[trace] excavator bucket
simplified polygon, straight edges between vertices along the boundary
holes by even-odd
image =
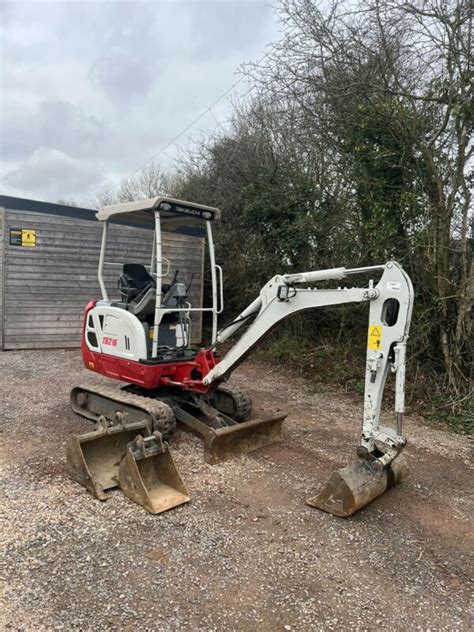
[[[220,413],[220,417],[227,425],[216,428],[211,426],[213,419],[196,410],[192,412],[176,405],[174,411],[177,419],[189,430],[204,439],[204,460],[210,464],[215,464],[280,441],[282,424],[288,414],[279,412],[268,416],[264,418],[241,422],[232,421],[228,416]]]
[[[74,479],[89,490],[94,496],[101,500],[106,500],[108,496],[105,492],[119,485],[117,480],[119,464],[126,452],[128,443],[139,433],[149,434],[150,431],[146,421],[137,421],[130,423],[122,423],[120,419],[115,422],[109,423],[104,417],[100,417],[96,429],[90,432],[72,437],[68,443],[67,452],[67,470]]]
[[[398,457],[394,462],[378,471],[372,469],[368,463],[362,460],[333,472],[328,481],[319,494],[307,500],[307,504],[339,517],[348,517],[369,503],[389,488],[402,480],[408,473],[407,465],[402,458]]]
[[[125,495],[151,513],[156,514],[188,502],[191,498],[180,476],[169,451],[168,444],[163,441],[160,433],[156,432],[149,436],[144,437],[139,434],[127,447],[126,453],[119,466],[118,479],[120,487]]]

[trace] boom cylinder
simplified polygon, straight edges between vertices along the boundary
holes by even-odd
[[[346,275],[346,269],[342,266],[341,268],[329,269],[316,271],[312,271],[294,274],[287,274],[282,276],[283,281],[288,284],[308,283],[326,280],[338,280],[343,279]]]
[[[249,316],[255,312],[259,311],[262,305],[262,300],[259,295],[235,320],[235,324],[225,328],[222,332],[218,334],[217,339],[217,343],[221,343],[228,339],[229,337],[243,325],[243,319]]]

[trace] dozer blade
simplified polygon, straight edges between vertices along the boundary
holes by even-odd
[[[117,480],[119,464],[126,452],[128,443],[139,433],[149,434],[150,430],[146,421],[123,424],[119,422],[108,424],[104,417],[101,417],[95,430],[81,435],[73,436],[70,440],[67,447],[67,470],[74,479],[89,490],[94,496],[101,500],[107,500],[106,490],[119,486]]]
[[[126,453],[119,466],[118,479],[120,487],[125,495],[151,513],[155,514],[160,513],[187,502],[191,499],[189,494],[180,476],[171,456],[167,443],[163,442],[160,433],[156,432],[148,437],[137,436],[127,447]]]
[[[206,462],[212,464],[227,460],[235,456],[246,453],[281,441],[281,432],[282,424],[287,415],[285,414],[279,414],[268,418],[239,423],[235,425],[220,429],[214,429],[206,436],[204,444],[204,457]]]
[[[288,414],[279,412],[265,418],[236,423],[220,428],[213,428],[205,421],[202,415],[193,414],[176,405],[173,409],[178,420],[188,429],[204,439],[204,458],[207,463],[214,464],[227,460],[235,456],[249,452],[280,441],[282,424]]]
[[[389,488],[402,480],[409,471],[403,458],[398,457],[394,462],[378,471],[373,470],[366,462],[360,461],[333,472],[325,486],[319,494],[307,500],[307,504],[339,517],[348,517],[369,503]]]

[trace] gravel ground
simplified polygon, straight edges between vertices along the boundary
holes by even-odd
[[[281,443],[216,466],[205,465],[199,440],[179,431],[171,441],[172,453],[193,497],[191,503],[154,517],[116,491],[107,502],[97,501],[66,475],[64,461],[66,440],[91,426],[68,410],[68,392],[73,385],[103,379],[83,370],[78,351],[29,351],[0,353],[0,390],[2,394],[1,487],[3,605],[0,614],[0,628],[11,630],[338,630],[470,630],[474,629],[470,598],[473,542],[470,456],[468,439],[429,426],[414,416],[407,417],[409,478],[350,519],[343,521],[305,505],[306,497],[313,495],[333,470],[352,459],[360,417],[360,400],[344,393],[316,387],[269,365],[246,362],[232,381],[251,390],[257,408],[289,410]]]

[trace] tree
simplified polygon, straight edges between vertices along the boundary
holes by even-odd
[[[170,183],[170,176],[157,165],[152,163],[141,169],[136,173],[123,179],[117,188],[108,188],[98,194],[92,205],[98,207],[123,202],[127,202],[154,197],[161,194],[165,194],[169,193]]]
[[[363,251],[375,254],[374,247],[406,258],[423,297],[417,316],[425,315],[436,328],[438,345],[451,392],[461,400],[468,388],[472,359],[471,353],[472,255],[469,232],[471,199],[469,164],[473,157],[472,134],[473,111],[472,86],[472,6],[469,1],[423,0],[402,3],[389,0],[361,0],[357,3],[332,1],[324,13],[311,0],[283,0],[280,16],[292,35],[280,41],[261,66],[253,68],[253,74],[262,92],[282,103],[282,120],[297,109],[308,137],[331,144],[335,148],[333,173],[350,183],[354,204],[360,216],[359,234],[376,234],[377,239],[360,239]]]
[[[279,13],[287,32],[260,64],[246,67],[255,84],[250,98],[237,105],[225,128],[179,162],[174,173],[168,176],[155,167],[123,182],[112,201],[149,197],[160,192],[221,207],[224,219],[216,229],[215,240],[218,260],[225,265],[226,315],[233,316],[257,294],[263,283],[276,273],[342,266],[356,267],[395,258],[402,262],[415,282],[416,296],[411,349],[420,366],[431,375],[430,388],[442,393],[443,403],[455,410],[467,403],[470,391],[473,280],[472,247],[472,84],[472,17],[468,0],[415,0],[403,3],[393,0],[330,0],[321,11],[312,0],[282,0]],[[363,322],[352,308],[349,316],[343,310],[301,317],[297,341],[326,336],[332,349],[335,331],[344,332],[348,362],[354,365],[353,332]]]

